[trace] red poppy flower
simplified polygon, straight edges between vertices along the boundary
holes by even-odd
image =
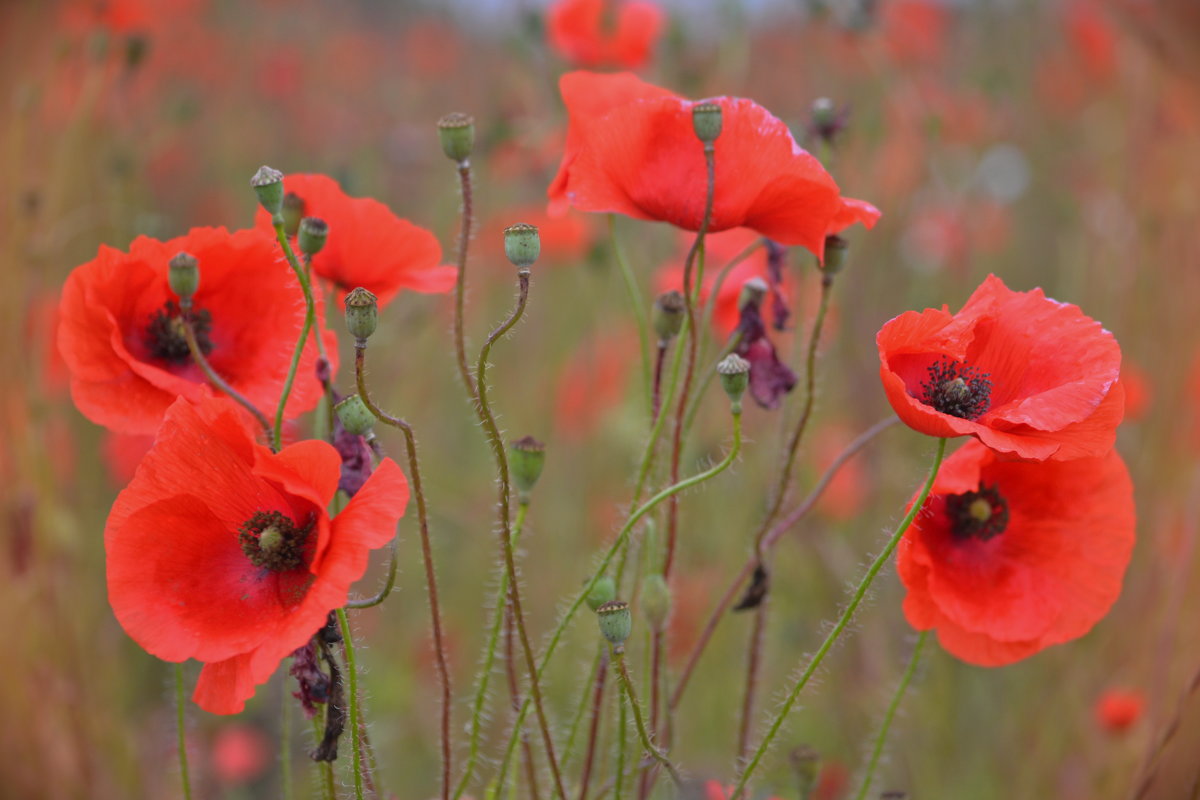
[[[1124,391],[1118,380],[1122,353],[1114,337],[1075,306],[1048,299],[1040,289],[1014,293],[996,276],[989,276],[956,315],[944,308],[907,312],[886,323],[877,335],[881,378],[890,403],[902,420],[917,431],[939,437],[971,435],[997,451],[1025,459],[1069,459],[1103,455],[1112,447],[1124,410]]]
[[[240,723],[231,723],[220,728],[214,737],[211,756],[213,770],[220,783],[227,786],[237,786],[251,782],[263,774],[271,765],[273,758],[273,743],[262,729],[252,725]]]
[[[385,459],[341,513],[331,520],[325,510],[337,488],[341,463],[336,450],[325,442],[309,440],[287,446],[277,454],[255,442],[255,432],[242,409],[226,398],[212,398],[195,404],[181,397],[168,411],[156,441],[131,482],[114,503],[105,531],[109,601],[126,632],[151,654],[171,662],[194,658],[205,663],[192,699],[208,712],[235,714],[274,671],[280,660],[305,644],[325,622],[329,611],[345,604],[350,585],[364,574],[370,550],[390,541],[409,497],[406,478],[394,462]]]
[[[168,261],[182,250],[198,258],[201,278],[194,300],[195,325],[200,344],[214,370],[263,411],[276,408],[305,312],[302,291],[289,266],[281,259],[275,240],[257,231],[228,232],[223,228],[199,228],[166,243],[142,236],[132,242],[129,253],[102,246],[96,258],[72,271],[64,287],[59,317],[58,348],[70,372],[73,402],[86,417],[119,433],[153,434],[171,403],[180,395],[195,400],[206,394],[207,379],[191,360],[179,324],[180,309],[167,281]],[[291,417],[314,408],[323,390],[315,377],[316,345],[311,339],[305,348],[286,410]],[[336,358],[336,335],[328,331],[323,334],[331,360]],[[318,320],[323,320],[323,303],[317,302]]]
[[[1074,460],[1068,463],[1007,461],[977,442],[970,441],[944,462],[924,507],[901,542],[898,552],[898,573],[908,592],[903,605],[907,620],[918,630],[936,629],[941,646],[960,659],[980,666],[999,666],[1020,660],[1046,647],[1083,636],[1105,615],[1119,594],[1134,542],[1135,519],[1131,480],[1120,456],[1113,450],[1103,457]]]
[[[643,220],[666,221],[686,230],[697,231],[703,219],[707,181],[703,147],[693,131],[692,108],[697,104],[646,83],[629,73],[610,75],[572,71],[559,80],[569,119],[565,152],[557,174],[548,191],[552,211],[570,205],[583,211],[620,213]],[[710,232],[745,226],[784,245],[802,245],[820,256],[835,219],[841,209],[839,188],[817,159],[798,146],[786,125],[752,100],[722,96],[709,101],[722,106],[722,132],[715,142],[715,190]]]
[[[456,268],[440,265],[442,254],[440,243],[432,233],[396,216],[385,204],[370,198],[356,198],[346,195],[335,180],[323,175],[287,175],[284,180],[284,190],[302,200],[302,215],[319,217],[329,225],[328,239],[324,247],[312,260],[313,270],[320,276],[333,282],[340,290],[339,302],[349,290],[361,286],[375,294],[381,307],[387,304],[403,289],[426,293],[448,292],[456,282]],[[265,231],[271,231],[270,216],[260,207],[256,217],[256,226]]]
[[[1104,730],[1110,733],[1123,733],[1134,725],[1142,716],[1145,706],[1145,698],[1144,693],[1136,689],[1109,688],[1099,697],[1094,708],[1094,714],[1097,724]]]
[[[872,229],[881,216],[880,210],[870,203],[865,201],[847,197],[842,197],[827,231],[827,235],[834,235],[842,232],[855,224],[860,223],[868,230]]]
[[[547,32],[550,45],[562,57],[576,66],[587,68],[610,67],[637,69],[646,63],[659,36],[664,19],[663,11],[654,3],[641,0],[558,0],[548,9]]]

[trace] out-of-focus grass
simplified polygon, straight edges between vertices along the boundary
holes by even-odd
[[[877,784],[925,798],[1122,797],[1200,659],[1192,630],[1200,602],[1192,583],[1200,485],[1196,392],[1187,387],[1198,354],[1200,95],[1186,59],[1160,59],[1108,8],[1051,3],[1009,8],[987,3],[952,10],[935,49],[897,48],[886,27],[853,31],[788,8],[754,26],[732,12],[717,37],[680,16],[648,77],[690,95],[750,95],[800,130],[812,99],[826,95],[851,108],[849,132],[826,162],[847,194],[876,202],[885,215],[874,232],[853,231],[850,267],[837,281],[832,335],[823,351],[815,431],[835,424],[854,434],[886,415],[872,338],[882,322],[906,309],[960,303],[987,273],[1079,305],[1115,333],[1149,390],[1149,407],[1124,426],[1119,443],[1138,484],[1139,539],[1121,600],[1089,636],[1001,670],[981,670],[933,652],[905,704]],[[438,234],[451,261],[459,207],[452,165],[440,155],[432,123],[452,109],[474,113],[480,133],[475,182],[481,222],[470,265],[468,336],[477,345],[513,299],[512,276],[493,234],[515,207],[539,203],[560,151],[556,63],[527,26],[489,30],[435,9],[217,3],[151,20],[144,59],[130,66],[131,32],[87,29],[61,5],[16,2],[0,8],[0,342],[4,535],[0,604],[9,620],[0,686],[0,784],[11,797],[171,797],[176,791],[168,669],[130,642],[111,615],[105,597],[102,523],[119,484],[106,473],[102,432],[73,412],[50,336],[53,296],[66,274],[103,243],[122,248],[139,232],[168,237],[195,225],[249,225],[254,201],[246,179],[262,161],[290,171],[325,171]],[[571,263],[537,265],[528,319],[495,351],[495,401],[509,435],[532,434],[548,442],[547,472],[536,492],[523,545],[526,604],[535,636],[548,629],[621,519],[646,428],[632,322],[600,218],[595,243]],[[371,346],[371,383],[379,401],[412,421],[421,442],[454,676],[456,731],[464,725],[496,567],[491,462],[452,367],[448,299],[408,294],[388,309]],[[769,710],[916,486],[933,443],[897,425],[859,457],[865,502],[850,520],[816,513],[782,544],[777,558],[760,707]],[[399,591],[382,607],[356,615],[372,735],[384,784],[400,798],[433,796],[437,778],[436,696],[414,520],[403,522]],[[786,797],[792,782],[785,751],[802,743],[855,770],[914,640],[898,608],[904,592],[889,572],[793,718],[758,784]],[[747,446],[737,469],[684,498],[672,671],[746,552],[778,460],[777,443],[796,402],[782,412],[747,411]],[[678,716],[675,758],[697,777],[731,777],[748,626],[740,616],[723,620]],[[594,629],[585,615],[573,627],[546,684],[553,716],[565,727],[594,652]],[[193,765],[200,796],[277,796],[277,770],[237,789],[219,784],[211,755],[226,720],[192,712]],[[621,219],[624,244],[646,291],[676,245],[672,230]],[[1092,703],[1110,685],[1142,687],[1149,714],[1124,736],[1108,736],[1093,722]],[[722,397],[712,394],[684,459],[687,470],[719,457],[729,438]],[[797,330],[808,330],[815,292],[811,257],[792,252]],[[278,675],[253,701],[245,717],[274,736],[283,684]],[[508,718],[502,679],[496,677],[488,753],[494,753]],[[807,449],[794,493],[798,500],[820,473]],[[644,677],[645,640],[634,635],[631,663]],[[1078,33],[1083,11],[1105,36]],[[384,566],[376,563],[361,586],[370,590]]]

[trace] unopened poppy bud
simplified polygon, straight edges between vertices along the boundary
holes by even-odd
[[[598,578],[592,586],[585,599],[588,605],[593,611],[597,611],[601,606],[616,599],[616,585],[615,581],[611,576],[603,575]]]
[[[835,235],[826,236],[825,243],[823,270],[829,274],[834,274],[840,271],[844,265],[849,244],[847,240]]]
[[[304,200],[294,192],[288,192],[283,196],[281,212],[283,217],[285,233],[289,236],[297,235],[301,221],[304,215],[306,205]]]
[[[199,277],[198,261],[192,254],[181,252],[170,259],[168,266],[168,282],[171,289],[180,299],[189,301],[198,289]]]
[[[681,330],[685,317],[685,299],[681,292],[673,290],[659,295],[654,302],[652,318],[655,330],[660,341],[665,343],[678,335]]]
[[[531,267],[536,261],[540,253],[540,235],[536,226],[525,223],[517,223],[504,229],[504,245],[507,258],[520,269]]]
[[[273,218],[281,214],[283,197],[283,173],[265,165],[258,169],[251,180],[251,185],[255,191],[261,205]]]
[[[644,579],[642,589],[642,608],[652,630],[660,633],[664,628],[670,613],[671,605],[671,595],[669,587],[663,575],[655,573],[649,575]]]
[[[374,416],[357,393],[347,397],[335,405],[334,409],[344,429],[349,433],[356,436],[364,436],[372,430],[376,420]]]
[[[744,309],[748,306],[760,307],[769,289],[767,283],[761,278],[756,276],[747,280],[743,283],[739,297],[738,306],[739,310]]]
[[[467,114],[455,112],[443,116],[437,123],[438,134],[443,151],[452,160],[460,164],[465,163],[469,158],[472,152],[475,135],[473,118]]]
[[[707,145],[713,143],[720,135],[722,131],[722,109],[720,105],[714,102],[702,102],[693,106],[692,111],[693,128],[697,137]]]
[[[717,371],[720,377],[723,389],[729,397],[736,411],[740,411],[742,397],[748,385],[749,373],[751,367],[750,362],[735,353],[731,353],[722,360],[717,366]]]
[[[517,440],[510,442],[509,456],[513,480],[518,490],[519,498],[522,502],[527,502],[529,492],[534,488],[544,467],[545,455],[545,445],[533,437],[528,435]]]
[[[632,630],[632,616],[627,602],[614,600],[600,605],[596,610],[600,631],[607,641],[616,646],[620,647],[628,638]]]
[[[304,217],[300,223],[297,237],[300,250],[306,255],[313,256],[320,252],[324,246],[329,233],[329,226],[324,220],[316,217]]]
[[[376,331],[378,317],[377,299],[375,295],[361,286],[348,293],[345,300],[346,323],[348,332],[362,343]]]

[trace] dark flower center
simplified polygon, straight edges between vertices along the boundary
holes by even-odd
[[[184,330],[184,315],[175,300],[168,300],[163,308],[151,314],[144,336],[145,343],[151,356],[174,365],[183,365],[190,361],[190,354]],[[207,356],[213,348],[210,335],[212,325],[211,314],[206,310],[193,310],[187,312],[187,318],[190,322],[196,335],[197,343],[202,354]]]
[[[276,572],[289,570],[304,564],[304,552],[306,544],[315,524],[315,515],[311,515],[306,525],[302,527],[296,525],[289,517],[278,511],[264,512],[257,512],[239,528],[239,542],[245,555],[255,566]]]
[[[980,485],[980,490],[946,496],[946,509],[951,521],[951,530],[955,539],[961,541],[973,537],[985,542],[1004,532],[1009,520],[1008,504],[995,486]]]
[[[969,420],[975,420],[989,409],[992,384],[989,373],[983,373],[973,366],[943,358],[928,367],[929,380],[921,384],[923,391],[922,401],[942,413]]]

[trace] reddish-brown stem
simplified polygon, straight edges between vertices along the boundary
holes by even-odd
[[[661,404],[662,380],[663,367],[668,346],[668,341],[661,339],[657,342],[655,365],[654,365],[652,389],[652,420],[656,420],[660,412]]]
[[[465,387],[473,401],[478,402],[477,388],[466,359],[464,326],[465,280],[468,250],[473,222],[473,204],[470,166],[468,161],[458,163],[458,171],[462,201],[462,223],[459,237],[457,257],[457,280],[455,289],[454,338],[458,368]]]
[[[746,680],[736,754],[739,763],[745,762],[750,753],[750,730],[755,708],[755,699],[760,676],[765,637],[766,615],[770,596],[764,598],[753,611],[754,620],[748,647]]]
[[[651,671],[649,721],[648,729],[655,738],[660,738],[659,733],[663,670],[663,645],[664,635],[662,630],[653,632],[651,656]],[[649,795],[658,771],[651,766],[643,769],[639,781],[639,789],[638,794],[639,800],[645,800]],[[669,742],[669,737],[661,737],[664,742]]]
[[[509,687],[510,701],[514,714],[518,714],[522,705],[514,649],[515,638],[513,624],[512,609],[507,605],[504,612],[504,638],[505,670]],[[540,796],[532,747],[526,734],[523,730],[520,736],[522,751],[522,759],[525,766],[528,789],[528,795],[535,800]]]
[[[602,718],[603,700],[608,664],[608,658],[606,654],[601,656],[595,679],[588,738],[580,781],[579,800],[586,800],[595,757],[595,753],[599,735],[600,722]]]

